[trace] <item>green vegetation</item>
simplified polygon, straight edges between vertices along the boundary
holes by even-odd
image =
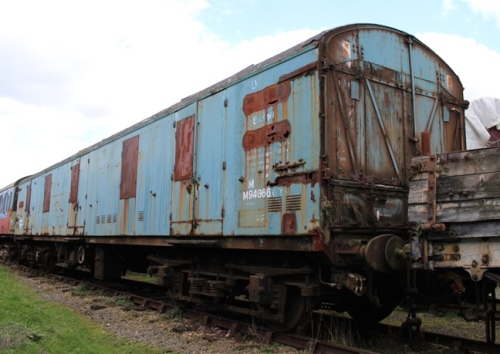
[[[119,296],[114,299],[116,304],[116,305],[127,308],[131,308],[135,307],[135,304],[131,301],[129,297],[122,295],[120,296]]]
[[[152,276],[147,274],[127,271],[127,274],[121,278],[137,281],[154,284],[157,284],[157,280],[156,276]]]
[[[72,292],[73,295],[76,296],[84,297],[90,295],[92,292],[87,288],[86,284],[82,283],[78,285],[77,285]]]
[[[71,310],[43,300],[26,285],[19,281],[16,274],[0,265],[0,353],[16,353],[76,353],[160,353],[161,351],[147,346],[116,338],[114,334],[107,332],[105,329]]]

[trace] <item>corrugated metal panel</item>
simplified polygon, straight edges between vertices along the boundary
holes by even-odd
[[[244,170],[235,175],[228,174],[228,178],[239,181],[240,196],[236,208],[238,212],[235,224],[228,224],[227,230],[236,230],[236,235],[295,235],[306,234],[317,225],[309,222],[319,216],[319,208],[308,195],[320,195],[320,186],[314,182],[319,175],[320,137],[319,102],[319,81],[315,59],[316,53],[310,52],[268,72],[265,78],[255,78],[251,83],[259,83],[258,89],[250,92],[241,101],[244,118],[244,128],[241,144],[236,151],[243,149],[244,156],[242,162]],[[279,82],[265,86],[266,79],[279,76]],[[287,212],[287,208],[298,212],[297,215]],[[231,214],[227,221],[232,221]]]
[[[169,233],[176,235],[188,235],[193,232],[194,204],[196,186],[193,180],[193,169],[195,125],[195,117],[197,110],[197,105],[192,105],[180,111],[175,114],[175,164],[171,182],[169,183],[171,188],[170,203],[170,228]],[[170,146],[174,145],[170,142]]]
[[[135,235],[164,235],[169,233],[170,198],[170,194],[175,156],[175,152],[172,146],[175,140],[175,129],[173,126],[173,117],[170,117],[144,128],[139,131],[141,137],[139,146],[140,156],[138,170],[138,175],[136,205],[136,214]]]
[[[196,180],[194,192],[196,196],[193,213],[195,221],[193,233],[200,235],[222,235],[223,231],[225,182],[226,175],[225,164],[225,140],[232,137],[226,136],[227,106],[232,103],[226,99],[226,92],[223,91],[207,98],[198,104],[198,110],[196,128],[196,151],[195,172]]]

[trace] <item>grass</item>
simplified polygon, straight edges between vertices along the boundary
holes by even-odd
[[[127,271],[127,274],[121,278],[137,281],[154,284],[157,284],[157,280],[156,276],[152,276],[147,274]]]
[[[72,353],[76,354],[99,353],[141,353],[148,354],[162,352],[157,349],[123,339],[119,339],[99,325],[81,316],[74,311],[46,301],[42,299],[25,284],[19,281],[17,275],[0,265],[0,352],[8,354],[15,353],[37,354],[42,353]]]

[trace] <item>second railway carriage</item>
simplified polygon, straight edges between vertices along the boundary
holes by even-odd
[[[389,314],[404,288],[405,247],[410,227],[407,219],[408,183],[411,158],[416,155],[464,149],[463,87],[454,71],[425,44],[411,35],[389,27],[370,24],[356,24],[331,29],[261,63],[248,68],[36,174],[17,183],[17,225],[15,239],[21,260],[49,267],[56,262],[65,262],[71,266],[86,265],[100,278],[120,276],[124,269],[149,270],[177,301],[214,304],[224,309],[262,317],[281,330],[298,325],[306,308],[326,301],[340,310],[346,310],[354,317],[377,321]]]

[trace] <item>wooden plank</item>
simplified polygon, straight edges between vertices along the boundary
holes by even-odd
[[[439,168],[439,172],[440,176],[460,176],[472,174],[495,173],[500,171],[500,148],[490,148],[486,149],[473,150],[461,152],[438,155],[440,163]]]
[[[457,202],[452,202],[440,203],[437,212],[437,217],[436,222],[469,222],[483,220],[490,220],[499,219],[500,213],[500,199],[484,199],[480,200],[473,200]]]
[[[442,177],[438,178],[437,195],[438,202],[451,201],[457,201],[474,199],[493,198],[500,198],[500,172],[496,172],[494,173],[487,173],[449,177]]]
[[[428,181],[426,180],[417,180],[419,181],[414,181],[410,184],[409,203],[410,204],[427,203],[428,193]]]
[[[427,222],[427,215],[428,211],[427,206],[427,202],[424,206],[424,204],[417,204],[409,205],[408,212],[408,219],[409,221],[414,223],[421,222]]]
[[[469,222],[451,223],[448,225],[450,230],[455,233],[457,239],[462,238],[494,237],[500,237],[500,220],[487,220],[489,221]],[[443,239],[443,233],[433,232],[428,233],[428,239]]]
[[[438,155],[437,175],[436,218],[435,222],[471,222],[485,220],[500,220],[500,148],[495,148],[475,150]],[[412,166],[421,171],[413,176],[410,183],[409,204],[408,218],[411,222],[428,221],[429,207],[433,201],[434,196],[430,191],[427,179],[429,175],[426,169],[432,168],[432,156],[413,158]]]

